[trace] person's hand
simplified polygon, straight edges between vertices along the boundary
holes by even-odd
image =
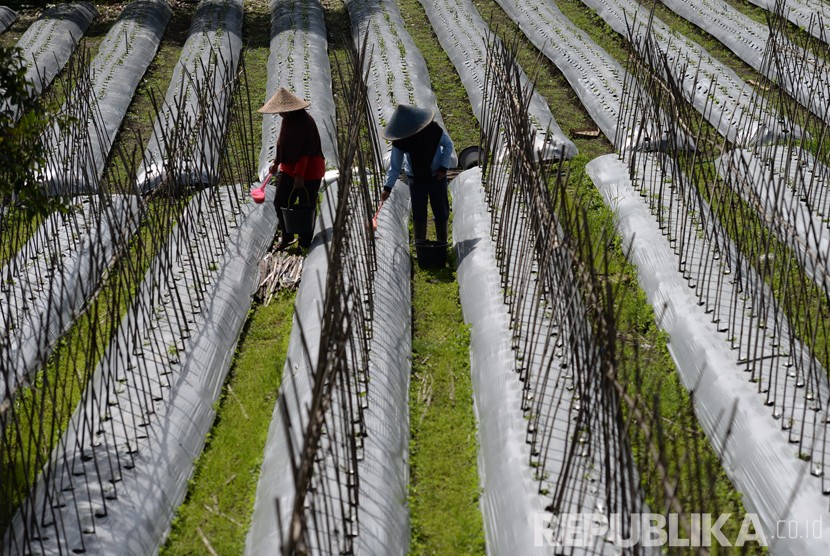
[[[384,202],[388,199],[391,194],[391,190],[387,189],[383,189],[382,193],[380,198],[382,202]]]
[[[269,173],[273,175],[276,175],[278,171],[278,165],[275,161],[274,163],[272,163],[269,169]]]
[[[304,177],[300,175],[294,177],[293,187],[298,189],[303,188],[304,188]]]
[[[447,170],[442,168],[438,168],[440,169],[434,174],[435,179],[440,181],[441,180],[445,179],[447,175]]]

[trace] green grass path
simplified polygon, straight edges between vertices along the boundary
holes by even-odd
[[[410,389],[410,422],[411,430],[410,453],[411,476],[410,487],[410,507],[412,523],[411,554],[484,554],[483,522],[479,507],[480,490],[476,459],[477,450],[476,425],[473,409],[469,357],[469,332],[463,321],[455,272],[450,267],[439,271],[415,270],[413,281],[413,330],[412,377]]]
[[[412,378],[410,388],[410,471],[409,504],[412,524],[411,553],[444,555],[483,554],[485,550],[483,524],[479,501],[480,491],[477,467],[477,427],[473,411],[469,356],[469,334],[462,315],[453,259],[444,270],[421,270],[417,266],[413,249],[413,319]],[[424,57],[444,121],[458,151],[479,141],[479,130],[464,88],[456,71],[434,34],[419,0],[397,0],[406,28]],[[434,230],[430,228],[428,237],[434,237]]]
[[[204,554],[209,552],[208,545],[219,554],[242,554],[253,510],[256,490],[267,434],[277,397],[291,330],[294,294],[283,292],[266,307],[256,307],[238,344],[236,357],[217,406],[217,416],[203,452],[198,461],[185,501],[179,509],[171,533],[161,554]]]

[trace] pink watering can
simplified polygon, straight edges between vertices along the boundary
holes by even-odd
[[[265,188],[269,182],[272,176],[270,173],[262,183],[260,187],[251,190],[251,195],[256,204],[260,204],[264,202],[266,196],[265,192]]]

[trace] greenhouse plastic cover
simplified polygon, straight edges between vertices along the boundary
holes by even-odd
[[[778,125],[779,118],[734,71],[710,55],[703,47],[671,29],[657,17],[650,19],[650,11],[634,0],[582,0],[584,4],[591,8],[613,29],[627,39],[629,35],[628,26],[636,28],[635,36],[642,38],[650,21],[653,36],[667,59],[675,78],[693,104],[721,134],[734,143],[745,145],[774,141],[789,136],[789,130]],[[772,130],[766,122],[770,122],[777,127]]]
[[[409,282],[410,274],[408,229],[409,197],[407,187],[396,187],[380,213],[376,239],[377,273],[375,279],[375,307],[370,367],[371,384],[365,418],[369,436],[365,439],[364,458],[360,463],[360,533],[356,541],[358,554],[407,554],[409,538],[409,526],[406,506],[408,470],[408,390],[411,329]],[[295,303],[295,315],[280,391],[290,388],[287,406],[291,426],[295,428],[300,421],[297,408],[306,405],[311,392],[310,378],[319,348],[321,314],[327,269],[327,255],[322,245],[316,245],[305,260],[303,276]],[[275,500],[280,502],[283,520],[280,526],[286,531],[295,491],[283,416],[277,404],[269,428],[261,474],[258,483],[252,524],[247,537],[245,553],[252,555],[279,553],[280,544]],[[317,229],[324,228],[326,239],[331,233],[334,207],[332,200],[326,200]],[[302,323],[311,366],[306,361],[298,323]]]
[[[65,65],[91,22],[99,14],[94,6],[88,2],[58,4],[44,11],[40,18],[31,25],[15,45],[23,51],[23,59],[27,70],[26,79],[32,82],[35,95],[40,95]]]
[[[446,130],[432,87],[425,60],[407,32],[398,7],[393,0],[345,0],[351,20],[353,39],[358,49],[365,37],[368,43],[366,64],[368,73],[369,103],[372,108],[380,137],[388,121],[398,104],[409,104],[434,110],[436,122]],[[453,152],[450,163],[454,168],[458,163],[457,152]],[[385,167],[389,166],[389,150],[384,157]]]
[[[454,65],[466,90],[475,115],[481,121],[483,114],[484,90],[486,77],[487,41],[485,34],[488,26],[470,0],[420,0],[423,6],[441,45]],[[535,131],[536,151],[542,153],[542,160],[548,160],[562,158],[569,159],[577,154],[577,148],[566,136],[556,122],[545,99],[535,89],[530,100],[528,113]],[[529,88],[530,84],[524,72],[520,70],[520,76],[523,88]]]
[[[798,458],[786,435],[771,417],[758,396],[757,386],[751,383],[737,365],[737,354],[717,333],[682,274],[677,271],[677,258],[640,195],[631,185],[628,166],[615,155],[606,155],[593,160],[586,167],[586,171],[617,218],[619,231],[630,259],[637,268],[640,284],[659,316],[658,325],[669,334],[669,350],[677,366],[681,381],[687,389],[694,391],[695,413],[730,479],[744,496],[743,500],[747,511],[757,513],[769,543],[771,553],[798,556],[830,553],[830,518],[818,478],[811,476],[810,464]],[[795,539],[776,539],[778,520],[796,520],[802,524],[815,522],[819,517],[822,525],[817,537],[810,534]]]
[[[0,33],[5,32],[8,28],[12,26],[19,17],[17,13],[9,7],[5,6],[0,6]]]
[[[68,330],[84,307],[87,300],[95,291],[111,263],[118,247],[124,245],[138,225],[139,202],[135,197],[120,196],[77,198],[71,202],[77,214],[66,217],[58,214],[50,215],[23,247],[2,269],[3,289],[13,284],[8,300],[11,304],[2,308],[4,327],[0,341],[2,345],[0,368],[6,380],[0,380],[0,401],[10,398],[20,384],[31,378],[31,374],[45,364],[61,335]]]
[[[767,26],[753,20],[722,0],[661,0],[674,12],[716,38],[757,71],[780,83],[781,87],[801,104],[826,121],[830,118],[830,84],[827,79],[819,79],[812,83],[812,74],[825,65],[808,55],[803,68],[798,68],[808,74],[808,80],[804,80],[799,72],[794,75],[785,70],[779,78],[774,66],[764,67],[764,52],[770,36]],[[788,57],[801,63],[804,52],[793,44],[788,44]]]
[[[323,153],[330,168],[337,160],[335,109],[331,86],[331,64],[329,59],[323,10],[318,0],[271,0],[269,7],[272,17],[268,78],[265,100],[269,99],[280,87],[285,87],[312,103],[308,110],[315,121],[320,135]],[[260,153],[258,171],[260,180],[265,178],[276,153],[276,141],[279,134],[282,118],[276,114],[263,114],[262,149]]]
[[[227,112],[231,102],[231,92],[226,86],[237,67],[242,46],[241,40],[243,13],[242,0],[202,0],[192,21],[188,36],[177,63],[160,112],[154,125],[154,130],[144,154],[145,162],[139,171],[137,181],[139,189],[146,192],[154,189],[165,180],[165,137],[173,136],[175,124],[183,122],[195,122],[197,118],[207,116],[211,120],[202,124],[206,129],[219,130],[225,128]],[[199,167],[188,166],[186,160],[177,161],[174,167],[182,169],[182,174],[172,181],[179,183],[213,184],[216,180],[215,174],[222,155],[220,142],[206,140],[206,134],[199,134],[203,141],[190,146],[198,155]],[[201,106],[197,93],[208,78],[206,73],[214,71],[210,77],[213,90],[211,110]]]
[[[92,117],[98,119],[97,125],[89,124],[89,153],[84,152],[84,158],[70,163],[69,173],[59,168],[52,168],[52,176],[47,178],[55,194],[77,194],[88,193],[80,186],[89,184],[88,175],[93,174],[99,179],[103,174],[110,150],[135,92],[144,74],[155,56],[172,12],[167,0],[133,0],[123,11],[102,42],[90,68],[91,90],[95,93],[94,112]],[[57,150],[62,161],[76,158],[74,152],[77,146],[67,139],[52,147]]]
[[[89,391],[74,414],[68,428],[53,454],[53,485],[78,482],[79,473],[92,477],[80,498],[61,490],[65,508],[62,513],[63,535],[49,531],[43,541],[45,554],[57,554],[79,549],[82,541],[88,554],[155,554],[163,543],[176,508],[184,498],[196,458],[200,454],[215,415],[214,406],[227,373],[258,282],[258,263],[271,242],[275,218],[272,201],[260,206],[249,201],[243,204],[238,226],[232,228],[207,289],[199,315],[194,314],[189,340],[182,340],[179,327],[157,317],[154,310],[147,313],[128,312],[107,352],[121,353],[121,357],[105,357],[97,368],[88,387],[98,393],[97,399],[117,399],[120,411],[96,404]],[[125,387],[110,377],[123,376],[124,354],[137,354],[149,366],[145,377],[126,374],[152,390],[145,395],[160,396],[158,378],[170,373],[170,384],[144,430],[146,437],[135,437],[133,419],[140,410],[128,392],[138,386],[128,380]],[[186,254],[179,253],[180,229],[178,225],[159,256],[174,262],[174,273],[183,273],[183,279],[173,282],[187,304],[187,288],[193,287],[192,274],[184,269]],[[154,307],[153,300],[163,299],[169,293],[167,283],[151,268],[139,288],[139,301]],[[136,447],[134,469],[122,466],[114,500],[109,476],[110,462],[129,452],[128,446]],[[162,329],[164,346],[141,345],[132,330],[147,330],[154,327]],[[167,352],[167,345],[184,346],[177,364],[155,354]],[[106,517],[94,520],[94,534],[79,535],[82,528],[90,529],[103,497],[107,497]],[[206,189],[192,200],[187,210],[198,210],[200,199],[213,193]],[[9,531],[23,535],[19,513]],[[37,485],[39,505],[44,504],[42,479]],[[212,242],[211,234],[197,234],[200,242]],[[207,225],[222,230],[216,218],[209,218]],[[66,460],[55,459],[61,449],[66,449]],[[88,430],[106,430],[104,435],[91,435]],[[68,540],[66,546],[57,546],[64,534]],[[99,483],[94,478],[99,469],[103,475]],[[84,516],[79,524],[75,509]],[[102,419],[113,421],[103,427]],[[232,206],[226,198],[223,206]]]

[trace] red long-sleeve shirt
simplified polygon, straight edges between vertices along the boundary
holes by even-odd
[[[325,160],[323,156],[319,134],[316,124],[311,116],[304,109],[284,114],[276,149],[277,153],[275,161],[280,171],[289,176],[294,177],[301,176],[307,180],[321,179],[325,173]]]

